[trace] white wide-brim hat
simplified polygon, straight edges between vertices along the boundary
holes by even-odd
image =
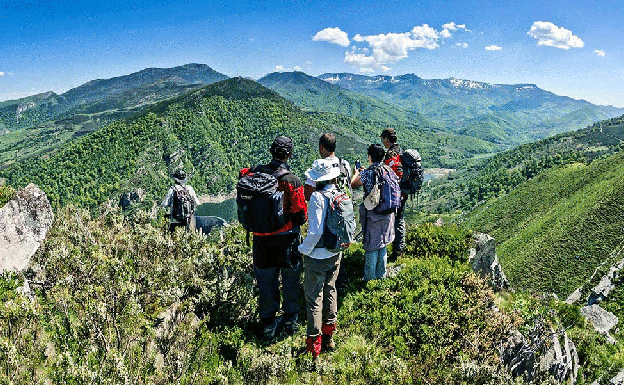
[[[313,162],[312,168],[308,169],[305,174],[308,178],[315,182],[319,182],[331,180],[339,176],[340,174],[340,170],[338,167],[334,167],[333,162],[328,160],[322,159],[318,159]]]

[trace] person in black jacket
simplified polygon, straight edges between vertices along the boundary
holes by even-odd
[[[299,283],[302,269],[301,256],[298,250],[300,242],[300,226],[305,223],[307,206],[304,196],[304,189],[301,180],[295,175],[288,171],[287,161],[292,157],[293,143],[290,138],[283,136],[278,136],[270,147],[270,151],[273,158],[268,164],[258,166],[248,170],[241,170],[241,176],[251,173],[258,172],[274,175],[278,175],[278,191],[284,191],[284,209],[288,216],[288,221],[282,228],[270,233],[254,233],[252,253],[255,273],[259,291],[259,312],[264,338],[269,339],[274,337],[280,324],[276,315],[280,308],[281,303],[285,331],[289,334],[293,334],[298,327],[299,299]],[[282,285],[280,296],[280,274]]]

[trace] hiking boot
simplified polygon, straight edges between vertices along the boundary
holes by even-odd
[[[320,355],[321,351],[321,335],[317,335],[319,336],[308,336],[306,339],[306,350],[312,354],[313,360],[316,364],[318,361],[318,356]]]
[[[279,319],[275,318],[271,320],[264,320],[262,321],[263,329],[263,338],[267,340],[271,340],[276,337],[274,336],[276,335],[279,324]]]
[[[322,337],[321,350],[324,351],[331,351],[335,350],[336,346],[332,335],[323,334]]]
[[[298,320],[298,314],[296,313],[293,315],[284,315],[284,329],[287,335],[294,335],[297,331],[299,327]]]

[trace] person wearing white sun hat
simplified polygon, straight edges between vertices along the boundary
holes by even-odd
[[[335,346],[332,336],[336,327],[337,313],[337,298],[336,281],[339,270],[341,258],[341,252],[331,251],[324,247],[322,239],[329,200],[325,196],[337,189],[336,184],[341,170],[333,166],[333,161],[324,159],[317,159],[306,172],[306,176],[316,184],[316,190],[312,193],[308,207],[308,221],[309,225],[307,235],[299,247],[299,251],[304,255],[304,286],[307,314],[307,329],[306,350],[312,353],[313,359],[316,364],[321,350],[333,350]]]

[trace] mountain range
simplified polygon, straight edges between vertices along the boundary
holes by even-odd
[[[124,116],[129,112],[135,111],[143,106],[167,99],[203,85],[229,78],[204,64],[188,64],[182,66],[164,69],[158,68],[150,68],[128,75],[107,79],[93,80],[59,95],[52,91],[12,101],[0,102],[0,130],[5,132],[19,129],[32,127],[49,120],[62,120],[76,115],[97,114],[111,115],[115,117]]]
[[[448,79],[423,79],[413,74],[398,76],[368,76],[345,73],[326,73],[317,78],[357,93],[367,95],[407,111],[415,112],[437,126],[449,131],[507,145],[515,145],[541,139],[557,133],[579,129],[598,121],[624,114],[624,109],[610,106],[598,106],[585,101],[562,96],[543,90],[532,84],[518,84],[514,85],[494,84],[452,78]]]

